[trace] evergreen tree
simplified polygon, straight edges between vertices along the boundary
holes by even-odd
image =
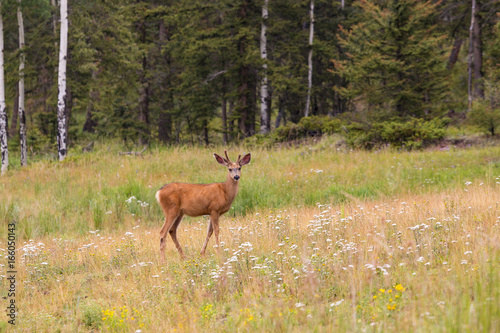
[[[335,71],[348,81],[348,87],[338,89],[342,95],[352,100],[358,107],[377,112],[378,117],[386,115],[404,117],[422,117],[433,114],[439,109],[446,94],[446,65],[445,58],[447,50],[444,46],[444,36],[436,31],[436,4],[414,0],[391,0],[375,2],[368,0],[363,0],[358,4],[360,11],[359,23],[349,30],[343,29],[340,35],[340,44],[346,49],[347,60],[334,61]]]

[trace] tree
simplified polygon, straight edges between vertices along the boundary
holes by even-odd
[[[0,144],[1,164],[0,168],[2,176],[7,170],[8,166],[8,157],[7,134],[7,119],[5,97],[4,62],[4,38],[2,9],[2,5],[0,1]]]
[[[313,63],[313,58],[312,60],[313,53],[313,49],[314,27],[314,0],[311,0],[310,5],[310,22],[309,43],[308,66],[308,86],[306,103],[305,112],[305,118],[309,115],[310,108],[311,94],[312,85]]]
[[[19,47],[20,53],[19,76],[19,101],[18,108],[20,128],[20,136],[21,156],[20,158],[21,166],[27,166],[27,149],[26,128],[25,105],[24,69],[25,67],[25,49],[24,28],[23,17],[21,9],[21,0],[18,0],[18,6],[17,13],[19,32]]]
[[[58,144],[58,155],[60,161],[64,160],[67,154],[67,135],[66,102],[67,102],[66,97],[67,92],[66,87],[66,73],[67,55],[68,33],[68,19],[67,0],[61,0],[60,5],[61,24],[60,35],[59,69],[58,74],[58,87],[59,91],[58,96],[57,112],[58,118],[58,134],[57,138]]]
[[[363,0],[358,4],[360,11],[359,23],[353,26],[350,30],[342,29],[340,36],[340,43],[346,50],[347,60],[334,60],[335,71],[349,82],[347,87],[338,89],[343,96],[355,101],[358,107],[369,111],[379,117],[423,117],[439,110],[446,94],[446,55],[447,49],[443,47],[444,35],[437,32],[435,24],[436,4],[414,0],[389,0],[380,5],[373,1]]]
[[[265,0],[262,6],[262,22],[261,27],[260,50],[260,54],[263,61],[262,70],[263,72],[261,82],[261,117],[260,134],[267,134],[270,130],[269,115],[270,111],[268,108],[269,103],[268,88],[267,65],[267,30],[268,8],[268,0]]]

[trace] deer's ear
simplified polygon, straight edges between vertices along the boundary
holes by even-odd
[[[214,156],[218,163],[224,166],[227,166],[228,162],[223,158],[215,153],[214,152]]]
[[[249,154],[251,153],[247,154],[239,161],[239,165],[241,166],[248,165],[246,164],[250,163],[251,158],[251,154]]]

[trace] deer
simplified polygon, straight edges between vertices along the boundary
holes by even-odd
[[[206,239],[200,253],[201,257],[205,254],[206,248],[210,238],[214,232],[218,253],[220,248],[219,237],[219,217],[229,211],[238,191],[239,181],[241,177],[241,167],[250,163],[251,157],[250,153],[246,154],[242,159],[240,154],[236,162],[231,162],[225,149],[225,158],[213,153],[214,157],[219,164],[227,167],[228,173],[226,182],[205,184],[171,183],[164,185],[156,194],[156,198],[165,216],[165,221],[160,231],[160,252],[162,260],[166,261],[165,253],[167,234],[169,233],[182,259],[185,258],[182,248],[177,239],[177,229],[184,215],[195,217],[206,215],[210,216]]]

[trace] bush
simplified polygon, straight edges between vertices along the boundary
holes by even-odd
[[[339,131],[341,127],[341,121],[338,119],[333,119],[326,116],[312,116],[302,118],[297,124],[291,123],[276,129],[272,134],[273,141],[277,142],[281,142],[299,139],[301,138],[322,136],[324,134],[331,134]]]
[[[446,132],[445,128],[448,123],[448,118],[441,119],[437,118],[427,121],[415,118],[406,121],[401,120],[382,122],[377,122],[370,125],[365,125],[358,123],[352,123],[346,127],[348,132],[346,138],[349,145],[356,148],[365,148],[370,149],[385,144],[389,144],[394,147],[398,148],[415,149],[420,149],[437,142],[445,137]]]
[[[102,315],[100,306],[98,304],[91,302],[92,303],[86,304],[83,308],[83,316],[82,320],[86,327],[100,328],[102,321]]]
[[[494,108],[487,102],[482,101],[480,102],[476,102],[471,112],[468,117],[472,124],[476,125],[482,130],[494,136],[497,130],[500,126],[500,108]]]

